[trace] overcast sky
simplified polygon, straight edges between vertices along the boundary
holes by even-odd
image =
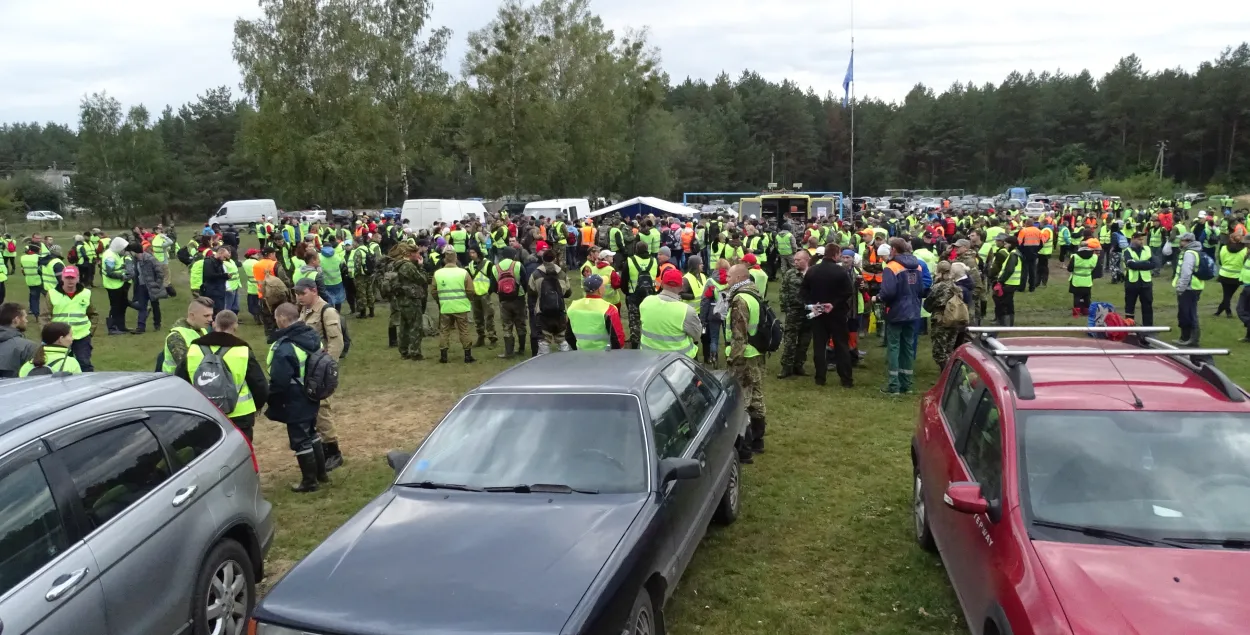
[[[1190,0],[1186,2],[1142,2],[1138,0],[880,0],[857,3],[855,17],[857,95],[899,100],[918,81],[942,90],[954,81],[999,82],[1012,70],[1090,70],[1099,77],[1124,55],[1137,53],[1148,71],[1179,66],[1190,70],[1250,36],[1250,4],[1242,0]],[[237,90],[239,74],[230,54],[234,19],[259,15],[256,0],[0,0],[0,121],[53,121],[76,124],[79,100],[87,93],[106,90],[127,105],[142,102],[155,111],[192,100],[208,87],[226,85]],[[839,94],[850,51],[851,3],[840,0],[593,0],[594,7],[613,30],[648,27],[651,41],[660,48],[664,67],[676,82],[688,77],[712,79],[723,70],[733,76],[750,68],[773,80],[789,78],[802,85]],[[458,74],[468,32],[482,27],[494,13],[499,0],[436,0],[432,24],[448,26],[455,32],[447,66]]]

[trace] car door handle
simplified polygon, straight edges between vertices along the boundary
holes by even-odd
[[[191,499],[198,489],[198,487],[194,485],[185,487],[177,491],[172,501],[172,505],[176,508],[181,506]]]
[[[695,455],[694,458],[699,461],[701,467],[706,468],[707,459],[706,452],[701,451]]]
[[[85,576],[89,570],[88,568],[81,568],[65,576],[63,581],[55,584],[49,589],[45,596],[46,601],[52,602],[58,600],[79,583]]]

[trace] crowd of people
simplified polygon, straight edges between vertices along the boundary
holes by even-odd
[[[38,233],[28,238],[3,270],[23,278],[30,292],[27,304],[4,303],[0,311],[0,377],[92,371],[92,339],[100,319],[90,299],[98,281],[108,298],[105,326],[110,337],[153,329],[166,334],[155,368],[190,380],[207,361],[228,367],[237,393],[229,417],[251,439],[257,411],[284,424],[302,474],[295,491],[314,491],[342,461],[332,398],[312,399],[301,389],[309,356],[346,357],[352,345],[348,319],[372,320],[379,302],[389,303],[388,344],[403,360],[424,361],[423,338],[438,333],[439,363],[448,363],[453,338],[460,344],[464,363],[475,363],[474,349],[503,347],[497,357],[634,348],[683,354],[716,368],[723,364],[744,388],[750,417],[749,442],[739,451],[744,462],[763,449],[767,425],[763,378],[766,356],[775,349],[781,354],[779,380],[805,376],[810,347],[814,382],[823,386],[831,368],[844,388],[853,388],[855,369],[866,355],[861,344],[874,334],[885,348],[885,394],[911,393],[919,336],[930,334],[934,362],[945,365],[969,324],[993,324],[1015,325],[1015,295],[1049,285],[1052,260],[1068,271],[1073,317],[1088,316],[1095,280],[1124,284],[1124,318],[1153,325],[1153,278],[1170,267],[1183,345],[1197,346],[1200,335],[1197,302],[1207,280],[1217,279],[1224,294],[1216,315],[1234,310],[1250,330],[1250,270],[1243,210],[1191,215],[1182,205],[1160,200],[1139,209],[1101,201],[1056,207],[1034,217],[1017,210],[887,212],[846,220],[827,218],[736,219],[731,217],[675,218],[602,216],[591,219],[514,217],[472,218],[415,229],[404,220],[361,216],[329,223],[266,219],[244,232],[208,225],[180,242],[173,226],[138,227],[115,237],[95,229],[78,236],[67,250]],[[185,266],[189,282],[186,314],[165,328],[160,304],[179,295],[170,275],[173,266]],[[269,347],[263,363],[235,332],[245,312],[266,334]],[[38,343],[21,336],[32,317],[43,327]],[[774,322],[782,332],[778,343],[767,337]],[[137,312],[134,330],[127,327],[130,310]],[[256,247],[241,244],[255,234]]]

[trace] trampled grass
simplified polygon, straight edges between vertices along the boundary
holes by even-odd
[[[911,537],[909,442],[916,413],[917,397],[890,399],[876,392],[884,377],[883,351],[871,335],[863,345],[870,355],[857,372],[855,389],[817,388],[808,377],[776,381],[777,359],[770,360],[765,389],[769,414],[768,452],[745,469],[743,515],[732,527],[711,529],[667,610],[672,632],[721,634],[928,633],[938,634],[967,632],[939,561],[915,547]],[[267,494],[278,510],[278,538],[269,559],[269,584],[386,486],[391,475],[382,458],[387,448],[413,448],[465,391],[507,367],[491,350],[479,351],[476,365],[460,364],[455,344],[451,364],[401,361],[386,345],[386,309],[382,307],[376,320],[351,320],[354,345],[342,371],[342,384],[335,402],[347,465],[333,473],[334,484],[313,495],[294,495],[285,487],[297,474],[280,425],[258,422],[256,443]],[[107,337],[102,330],[95,340],[95,364],[100,370],[151,370],[164,333]],[[1237,339],[1244,333],[1238,319],[1210,318],[1218,299],[1218,285],[1211,284],[1201,301],[1204,345],[1235,348],[1235,355],[1216,362],[1240,384],[1250,380],[1250,366]],[[1071,324],[1065,272],[1054,269],[1051,287],[1018,297],[1017,325]],[[1155,280],[1157,323],[1175,325],[1175,300],[1167,280]],[[937,378],[926,338],[922,338],[916,386],[926,390]],[[1097,280],[1093,299],[1123,305],[1122,287]],[[186,296],[166,302],[166,328],[185,310]],[[27,293],[19,275],[8,282],[8,298],[20,302]],[[247,323],[240,334],[263,352],[261,329]],[[175,280],[181,292],[186,290],[186,268],[174,263]],[[107,308],[104,292],[96,291],[94,303],[103,315]],[[435,341],[425,340],[427,358],[438,352]]]

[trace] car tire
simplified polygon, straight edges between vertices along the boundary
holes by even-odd
[[[741,465],[735,450],[732,454],[732,461],[729,475],[726,486],[713,517],[713,521],[721,525],[730,525],[737,519],[740,513],[741,499],[740,483],[741,477]]]
[[[937,553],[937,547],[930,526],[927,513],[927,503],[924,496],[924,488],[918,465],[913,464],[913,515],[915,540],[922,549],[931,553]]]
[[[631,609],[626,622],[621,631],[622,635],[659,635],[658,626],[661,622],[658,618],[649,590],[645,588],[640,589]]]
[[[219,632],[223,635],[241,635],[247,632],[247,622],[252,613],[256,600],[253,563],[246,549],[236,541],[228,539],[216,544],[205,559],[197,576],[192,602],[192,626],[194,635],[211,635]]]

